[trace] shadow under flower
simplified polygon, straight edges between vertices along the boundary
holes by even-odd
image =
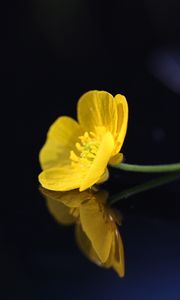
[[[123,243],[118,228],[121,223],[122,219],[121,215],[116,210],[111,208],[107,205],[108,193],[103,190],[100,191],[88,190],[81,192],[74,190],[66,192],[56,192],[47,190],[41,187],[40,190],[45,197],[48,209],[51,214],[56,220],[59,223],[63,225],[68,225],[75,224],[75,235],[78,246],[88,259],[102,267],[114,269],[120,277],[123,277],[125,272],[124,253]]]

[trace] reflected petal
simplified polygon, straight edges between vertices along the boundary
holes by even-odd
[[[87,190],[83,192],[76,190],[65,192],[56,192],[47,190],[41,187],[40,190],[46,198],[48,209],[53,216],[60,224],[69,225],[75,223],[75,232],[77,243],[82,251],[90,260],[98,265],[108,268],[112,267],[120,277],[124,277],[124,252],[122,240],[116,224],[120,224],[122,218],[117,211],[107,206],[108,193],[105,191],[99,191]]]
[[[125,273],[125,266],[124,253],[124,249],[122,239],[118,230],[117,228],[114,232],[113,237],[112,245],[110,255],[107,261],[104,265],[104,267],[108,268],[112,267],[117,272],[120,277],[123,277]]]
[[[62,203],[52,199],[53,198],[47,198],[46,201],[47,206],[50,213],[55,219],[55,220],[61,224],[66,225],[70,225],[74,223],[75,223],[75,218],[70,212],[70,208],[66,206]]]
[[[95,199],[91,199],[80,206],[80,222],[83,230],[87,236],[90,240],[94,249],[103,264],[108,258],[110,253],[110,252],[113,236],[113,232],[107,221],[105,210],[103,205]]]
[[[82,202],[86,200],[91,199],[92,195],[92,192],[89,190],[87,190],[82,193],[79,192],[79,190],[75,190],[64,192],[50,191],[52,190],[45,189],[42,187],[40,187],[40,190],[43,195],[50,200],[51,199],[60,203],[62,203],[67,206],[71,208],[75,208],[79,207]]]
[[[92,246],[91,242],[88,238],[84,232],[80,223],[75,225],[75,235],[77,243],[80,249],[87,258],[94,263],[98,265],[102,265],[102,264],[95,251]]]

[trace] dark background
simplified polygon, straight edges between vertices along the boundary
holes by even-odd
[[[6,184],[2,186],[1,213],[0,274],[2,278],[0,285],[1,299],[84,299],[135,299],[180,300],[180,238],[179,234],[180,228],[179,181],[123,201],[118,207],[123,212],[124,220],[121,230],[126,254],[126,275],[124,279],[119,279],[114,271],[101,269],[87,261],[75,246],[73,228],[64,228],[57,225],[47,211],[44,200],[39,193],[37,176],[40,171],[38,153],[44,142],[48,127],[60,115],[76,116],[76,104],[79,97],[85,92],[92,89],[105,90],[113,94],[122,93],[127,97],[130,112],[127,137],[123,149],[127,163],[155,164],[179,162],[180,145],[179,140],[180,125],[179,120],[180,98],[180,3],[174,0],[118,1],[113,0],[107,3],[103,1],[73,0],[38,0],[32,1],[5,3],[3,9],[3,29],[1,37],[2,63],[2,109],[2,121],[2,143],[7,159],[1,159],[7,172],[3,174]],[[111,177],[106,186],[111,194],[152,178],[148,175],[126,174],[111,170]]]

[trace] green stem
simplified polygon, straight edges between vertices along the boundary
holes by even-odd
[[[171,164],[163,165],[138,165],[122,163],[118,165],[115,165],[111,166],[124,171],[134,172],[151,173],[158,173],[169,172],[173,172],[180,171],[180,163]]]
[[[154,179],[142,184],[134,186],[134,187],[127,189],[126,189],[121,192],[114,195],[110,197],[109,202],[110,205],[114,204],[121,200],[129,197],[142,192],[147,191],[154,188],[158,187],[176,180],[179,180],[180,178],[180,173],[174,173],[174,174],[163,176],[159,177],[161,178]]]

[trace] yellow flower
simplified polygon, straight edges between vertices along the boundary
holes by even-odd
[[[47,202],[47,206],[50,212],[58,222],[58,223],[66,225],[75,224],[75,233],[77,242],[80,248],[86,256],[93,262],[100,266],[107,268],[113,267],[120,277],[124,277],[124,253],[122,240],[116,224],[120,224],[121,220],[120,216],[117,211],[113,210],[106,205],[108,194],[106,191],[99,191],[95,192],[91,190],[87,190],[81,193],[77,190],[65,192],[57,192],[48,190],[41,188],[41,191],[45,197]]]
[[[47,140],[40,152],[40,163],[43,170],[39,176],[39,180],[42,186],[47,189],[57,191],[66,191],[79,188],[82,191],[92,186],[96,183],[100,183],[108,179],[108,174],[107,165],[120,163],[124,157],[120,152],[126,134],[128,118],[128,106],[125,97],[119,94],[114,97],[110,94],[104,91],[89,91],[78,100],[77,113],[78,122],[69,117],[63,116],[59,118],[53,123],[48,132]]]

